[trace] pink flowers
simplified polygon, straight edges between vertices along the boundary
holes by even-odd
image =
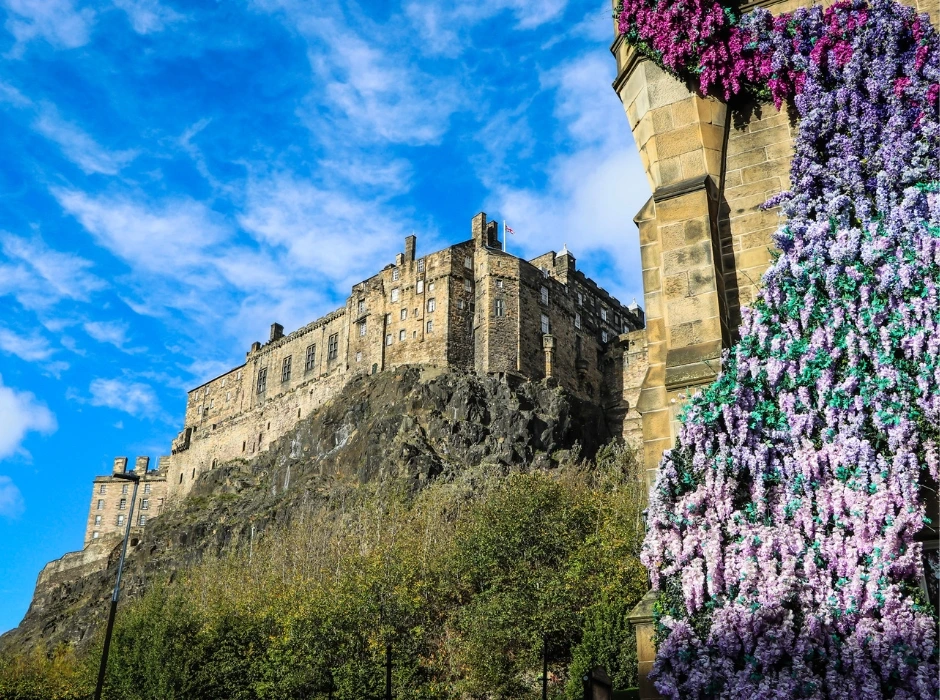
[[[801,121],[790,172],[794,190],[779,199],[789,222],[776,236],[781,256],[767,272],[759,301],[745,315],[740,343],[727,353],[719,380],[688,402],[678,446],[665,454],[652,500],[644,560],[660,593],[659,644],[655,674],[658,688],[672,698],[936,697],[938,669],[937,613],[916,587],[925,566],[917,535],[927,517],[919,491],[925,479],[940,477],[940,160],[940,41],[930,24],[891,0],[837,3],[825,11],[815,7],[776,17],[760,9],[740,19],[711,1],[627,0],[620,17],[621,31],[642,51],[682,77],[697,78],[701,91],[729,98],[743,92],[793,102]]]

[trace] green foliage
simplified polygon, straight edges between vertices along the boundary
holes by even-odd
[[[354,489],[304,514],[288,526],[263,533],[252,546],[177,573],[175,581],[154,584],[142,599],[121,605],[112,645],[105,697],[120,700],[360,698],[384,698],[386,648],[392,649],[394,697],[416,699],[471,697],[508,698],[539,697],[543,644],[547,644],[553,697],[577,697],[567,676],[602,663],[621,688],[636,682],[635,640],[625,616],[646,591],[646,575],[637,558],[642,537],[645,495],[633,453],[622,446],[610,446],[591,463],[572,461],[550,473],[504,474],[498,467],[484,467],[411,494],[390,484]],[[3,698],[77,697],[81,695],[30,695],[9,662],[0,672],[0,688],[16,688]],[[39,687],[58,674],[33,661],[19,665],[40,676]],[[79,660],[70,655],[71,669],[79,669]]]
[[[60,647],[49,653],[38,647],[28,652],[0,656],[0,700],[78,700],[88,697],[93,692],[96,667],[92,668],[90,658],[79,658],[71,647]]]

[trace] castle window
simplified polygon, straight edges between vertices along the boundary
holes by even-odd
[[[543,275],[543,276],[547,278],[549,275],[549,270],[545,267],[541,267],[540,269]]]
[[[143,493],[146,494],[150,494],[151,492],[151,483],[150,485],[149,483],[144,485],[144,488]]]
[[[575,316],[574,324],[577,329],[581,329],[582,325],[581,316],[581,314],[577,312],[576,311]]]
[[[426,326],[426,332],[428,333],[432,333],[433,331],[433,320],[428,320]]]
[[[394,268],[393,271],[392,275],[393,281],[398,281],[400,278],[400,272],[399,268]]]
[[[583,306],[584,297],[582,292],[578,292],[577,295],[577,301],[579,306]]]
[[[361,337],[365,337],[367,333],[367,329],[365,321],[358,323],[359,329],[359,336]]]
[[[122,514],[117,516],[117,520],[116,522],[117,526],[120,526],[124,524],[125,520],[125,516]]]
[[[224,388],[226,384],[226,380],[227,379],[223,378],[221,384],[222,387]]]
[[[313,370],[315,365],[316,349],[316,344],[311,344],[306,349],[305,362],[305,366],[304,368],[305,372]]]
[[[147,520],[147,516],[143,514],[142,513],[139,517],[139,526],[143,526],[146,524]]]
[[[363,299],[359,299],[358,302],[358,313],[361,314],[365,312],[365,300]]]
[[[426,260],[422,259],[417,262],[417,271],[420,272],[424,272],[425,268],[425,261]]]
[[[230,401],[231,397],[231,392],[227,392],[226,395],[226,402]]]
[[[123,484],[122,487],[122,494],[124,495],[128,494],[129,486],[128,484]]]
[[[433,292],[435,289],[435,284],[434,282],[430,282],[428,285],[428,290],[429,292]]]
[[[472,288],[472,284],[470,280],[468,279],[464,279],[464,287],[465,291],[469,292]]]
[[[404,341],[406,338],[406,330],[403,329],[399,331],[399,341]]]
[[[603,343],[607,343],[608,341],[608,332],[605,330],[601,332],[601,338]]]
[[[391,346],[393,342],[393,338],[392,334],[387,334],[386,337],[386,346]]]
[[[463,299],[459,299],[457,303],[457,308],[461,310],[465,309],[465,303]]]
[[[601,310],[601,318],[604,322],[608,320],[608,311],[606,307],[602,307]]]
[[[94,531],[92,535],[92,539],[97,539],[100,537],[100,533],[98,531]]]
[[[122,510],[126,509],[127,503],[127,499],[125,498],[121,498],[119,503],[118,510]]]
[[[416,293],[419,294],[423,293],[424,289],[424,280],[418,280],[416,284]]]
[[[212,408],[214,404],[214,399],[212,400],[210,400],[209,407],[210,408]]]
[[[413,331],[412,333],[412,337],[413,339],[416,338],[416,331]]]
[[[496,281],[496,286],[498,289],[502,289],[504,284],[503,281],[504,280],[499,279],[497,280]]]
[[[141,510],[148,510],[149,508],[149,499],[142,499],[141,504]]]
[[[356,356],[356,363],[361,362],[362,357],[362,353],[361,351],[357,351]]]
[[[334,333],[329,336],[328,343],[328,360],[335,360],[338,355],[338,333]]]
[[[541,314],[541,330],[543,335],[550,333],[550,327],[549,318],[546,314]]]
[[[548,305],[549,301],[549,295],[548,288],[543,285],[540,289],[540,300],[543,305]]]
[[[104,500],[100,498],[97,502],[96,510],[102,510],[104,507]]]
[[[505,313],[505,307],[503,299],[496,299],[495,302],[494,312],[496,317],[503,317]]]
[[[106,485],[104,484],[100,484],[102,485],[99,485],[98,493],[102,495],[106,494]]]
[[[436,298],[432,298],[427,301],[427,308],[428,312],[434,312],[436,308]]]
[[[399,300],[400,291],[399,288],[395,288],[391,290],[391,301],[394,302],[400,301]]]
[[[241,378],[241,371],[238,371],[236,375],[236,380],[240,380]]]
[[[472,269],[472,258],[469,256],[465,256],[464,263],[464,267],[467,269]]]
[[[266,380],[267,368],[261,368],[258,370],[257,387],[257,393],[260,394],[266,392]]]
[[[391,324],[392,320],[392,316],[389,312],[385,316],[385,325],[387,326]]]
[[[94,523],[95,527],[100,527],[102,520],[102,516],[100,515],[96,515]]]
[[[407,309],[401,309],[400,314],[400,320],[406,320],[407,318]]]

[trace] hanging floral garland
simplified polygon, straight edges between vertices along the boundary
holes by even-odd
[[[639,51],[682,79],[696,81],[701,92],[728,100],[742,93],[792,104],[800,120],[791,167],[792,190],[768,204],[780,204],[788,222],[774,238],[780,254],[765,276],[758,301],[744,314],[740,342],[725,355],[719,379],[687,402],[678,444],[665,454],[652,497],[644,560],[660,593],[657,605],[657,657],[653,677],[660,691],[672,698],[936,698],[939,691],[937,614],[918,586],[923,570],[922,547],[914,537],[928,522],[923,493],[937,484],[940,450],[940,43],[928,19],[893,1],[845,2],[774,16],[762,8],[740,18],[714,0],[625,0],[619,15],[620,32]]]

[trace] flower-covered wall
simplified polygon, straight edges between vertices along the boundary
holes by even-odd
[[[655,195],[638,215],[646,291],[648,368],[637,408],[643,417],[645,454],[653,489],[645,557],[656,589],[655,624],[658,651],[652,675],[660,692],[672,697],[937,697],[936,601],[929,601],[924,552],[935,546],[936,523],[927,516],[937,477],[938,343],[933,325],[939,320],[940,207],[938,200],[940,50],[930,21],[893,2],[844,3],[774,16],[759,9],[741,16],[714,1],[635,2],[619,8],[616,83]],[[762,278],[774,248],[779,256]]]

